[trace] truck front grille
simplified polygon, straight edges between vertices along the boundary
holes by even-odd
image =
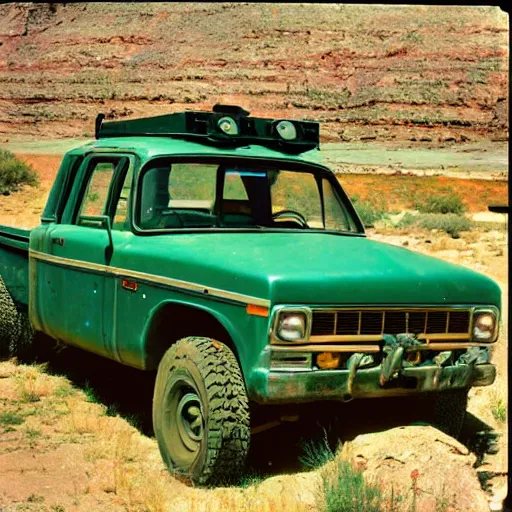
[[[356,310],[340,309],[327,311],[313,310],[311,336],[347,336],[370,335],[379,336],[386,334],[412,333],[418,335],[469,335],[470,319],[470,310],[449,310],[418,309],[410,310],[384,309]]]

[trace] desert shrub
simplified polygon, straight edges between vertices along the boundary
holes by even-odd
[[[410,214],[406,214],[397,225],[397,227],[408,227],[415,225],[430,230],[434,230],[435,229],[443,231],[449,234],[453,237],[459,237],[461,232],[466,231],[470,231],[474,224],[467,218],[463,216],[451,213],[445,214],[427,213],[414,216]]]
[[[430,230],[437,229],[444,231],[453,236],[459,236],[461,231],[470,231],[472,228],[472,222],[467,218],[463,216],[455,214],[424,214],[419,216],[418,222],[421,228],[422,227]]]
[[[21,424],[25,421],[22,416],[16,413],[10,412],[3,412],[1,413],[0,414],[0,425],[17,425]]]
[[[461,199],[458,195],[451,193],[450,194],[440,195],[425,196],[416,202],[415,207],[420,213],[444,214],[448,214],[450,213],[460,215],[466,211],[466,208]]]
[[[38,183],[38,176],[35,170],[28,164],[20,160],[11,152],[4,150],[0,150],[0,193],[5,195],[18,190],[21,186],[26,185],[36,186]]]
[[[335,454],[329,445],[326,437],[320,440],[306,442],[303,446],[303,453],[299,460],[305,469],[314,470],[319,470],[322,479],[325,508],[326,512],[376,512],[381,511],[384,504],[384,498],[380,488],[367,482],[364,478],[362,472],[357,470],[347,461],[339,458],[335,459]]]
[[[352,196],[351,200],[362,222],[365,227],[374,227],[376,222],[387,217],[387,210],[386,206],[382,201],[372,200],[362,200],[357,196]]]
[[[367,482],[361,472],[357,470],[348,462],[344,460],[337,460],[334,471],[322,474],[324,492],[325,496],[326,512],[338,512],[342,511],[351,512],[377,512],[381,511],[384,504],[384,497],[382,491],[378,486]]]
[[[328,442],[326,437],[318,442],[314,441],[314,440],[304,443],[302,447],[303,453],[299,458],[299,460],[304,468],[310,470],[318,469],[329,461],[333,460],[335,455]]]
[[[414,224],[418,221],[418,216],[412,214],[408,212],[400,219],[400,221],[395,225],[400,228],[405,228],[409,227]]]
[[[492,414],[495,419],[499,422],[505,422],[507,417],[507,406],[506,402],[502,396],[498,393],[494,392],[490,399],[490,405]]]

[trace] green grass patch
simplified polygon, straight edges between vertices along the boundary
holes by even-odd
[[[22,424],[25,420],[24,419],[21,415],[11,412],[7,411],[9,412],[4,412],[0,413],[0,425],[18,425]]]
[[[455,238],[460,237],[460,233],[466,231],[471,231],[474,225],[469,219],[463,216],[449,213],[447,214],[440,214],[430,213],[414,215],[407,213],[396,226],[400,228],[406,228],[415,225],[422,228],[430,230],[438,230],[443,231]]]
[[[319,469],[322,480],[326,512],[380,512],[386,500],[379,486],[368,483],[361,472],[355,469],[347,460],[335,459],[335,454],[329,444],[326,436],[322,440],[306,442],[303,446],[303,453],[299,459],[304,468],[310,470],[315,470]],[[335,465],[325,465],[333,460]]]
[[[507,412],[507,407],[505,401],[499,397],[492,400],[491,405],[491,410],[492,414],[496,421],[502,422],[506,422]]]
[[[60,398],[66,398],[74,395],[75,394],[75,390],[68,384],[63,384],[57,388],[54,393],[55,397]]]
[[[308,470],[314,470],[324,465],[328,462],[334,459],[335,455],[329,445],[326,437],[319,442],[311,441],[304,443],[303,448],[303,454],[298,458],[304,468]]]
[[[244,475],[240,480],[237,486],[238,487],[244,489],[249,487],[256,486],[263,482],[264,478],[263,476],[256,474],[247,474],[249,475]]]
[[[36,446],[38,438],[42,435],[40,430],[30,428],[26,428],[25,432],[27,440],[31,449],[32,449]]]
[[[388,214],[387,206],[383,200],[379,199],[373,199],[362,200],[357,196],[352,196],[351,200],[362,222],[365,227],[374,227],[376,222],[386,218]]]
[[[17,158],[13,153],[5,150],[0,150],[0,194],[8,195],[12,192],[16,192],[24,185],[37,186],[39,183],[39,179],[37,173],[30,165]]]
[[[312,89],[307,89],[305,92],[305,97],[309,100],[324,107],[332,107],[337,108],[346,106],[351,95],[349,91],[345,89],[339,92],[334,91],[330,90]]]
[[[30,389],[23,388],[20,393],[20,397],[22,402],[26,403],[30,403],[39,402],[40,400],[40,395],[36,392],[34,390]]]
[[[362,473],[354,468],[349,462],[342,460],[337,460],[335,470],[331,473],[322,473],[323,487],[326,507],[325,508],[326,512],[380,512],[383,508],[385,501],[382,491],[378,486],[367,482]]]
[[[83,391],[85,395],[86,399],[87,402],[96,403],[100,403],[100,401],[92,387],[90,385],[88,381],[86,381],[84,385]]]
[[[450,191],[446,194],[423,196],[415,202],[414,207],[421,213],[444,214],[453,214],[462,215],[466,210],[466,208],[459,196]]]

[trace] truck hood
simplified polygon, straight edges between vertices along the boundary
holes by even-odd
[[[500,305],[501,290],[494,281],[474,271],[399,247],[361,237],[318,233],[223,233],[179,234],[144,237],[133,237],[123,251],[122,266],[150,273],[269,300],[274,304],[347,305],[412,305],[460,305],[473,304]]]

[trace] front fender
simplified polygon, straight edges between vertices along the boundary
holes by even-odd
[[[195,302],[184,300],[167,299],[162,301],[148,312],[144,324],[141,337],[142,349],[145,367],[150,368],[159,364],[154,358],[158,359],[161,355],[160,351],[153,346],[152,333],[152,329],[163,309],[174,306],[180,308],[184,307],[198,312],[198,320],[203,323],[209,320],[203,315],[207,315],[223,328],[231,339],[234,351],[243,368],[247,361],[247,348],[244,342],[241,327],[236,325],[236,320],[242,315],[246,316],[245,309],[238,306],[227,304],[222,305],[226,311],[221,310],[220,303],[215,303],[215,309],[208,304],[198,304]],[[192,326],[189,333],[183,325],[175,324],[179,332],[186,332],[186,335],[197,335]],[[182,317],[181,319],[177,319],[178,322],[183,321]],[[170,323],[174,324],[173,320],[169,319]],[[235,323],[231,320],[235,318]],[[167,349],[169,345],[164,348]]]

